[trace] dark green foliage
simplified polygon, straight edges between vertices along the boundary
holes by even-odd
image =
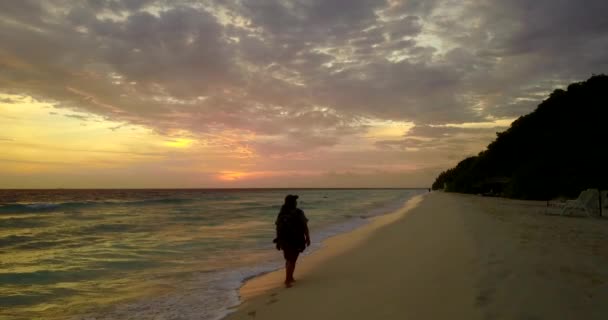
[[[575,197],[583,190],[590,188],[608,188],[608,75],[597,75],[584,82],[571,84],[566,90],[556,90],[531,113],[515,120],[507,131],[497,134],[497,138],[478,156],[465,159],[455,167],[440,174],[433,185],[433,190],[446,187],[446,191],[470,193],[490,193],[519,199],[549,199],[560,196]]]

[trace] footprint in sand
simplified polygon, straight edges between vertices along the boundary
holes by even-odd
[[[476,298],[476,304],[481,307],[487,306],[491,301],[492,300],[493,290],[491,289],[483,289],[485,290],[481,290]]]
[[[257,312],[255,311],[256,310],[252,311],[246,314],[253,318],[255,318]]]
[[[486,296],[482,294],[481,294],[476,297],[476,301],[478,306],[482,306],[482,307],[488,304],[489,302],[489,297]]]
[[[502,264],[504,261],[501,259],[493,258],[488,261],[488,265],[492,266],[495,265]]]
[[[268,305],[278,302],[279,300],[275,298],[273,298],[267,302],[266,305]]]

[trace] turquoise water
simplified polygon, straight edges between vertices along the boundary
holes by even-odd
[[[314,250],[325,237],[354,228],[364,223],[368,217],[388,212],[402,205],[406,200],[424,191],[403,189],[367,190],[308,189],[304,190],[62,190],[20,191],[0,190],[0,319],[120,319],[130,317],[137,319],[218,319],[225,315],[227,308],[238,303],[237,289],[244,279],[278,268],[282,263],[280,253],[273,249],[274,221],[286,193],[300,194],[299,205],[309,218]]]

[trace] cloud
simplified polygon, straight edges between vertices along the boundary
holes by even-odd
[[[15,99],[9,98],[0,98],[0,103],[5,104],[12,104],[19,103],[19,101]]]
[[[91,118],[85,115],[73,114],[66,114],[65,117],[72,118],[83,121],[89,121],[90,119]]]
[[[500,125],[480,127],[478,123],[476,127],[448,126],[440,126],[418,125],[409,130],[402,139],[384,140],[375,141],[375,147],[382,152],[397,152],[401,151],[407,155],[418,154],[429,163],[436,164],[453,165],[464,157],[474,155],[478,153],[490,142],[496,138],[496,133],[504,131],[507,127]],[[413,161],[408,158],[409,162]]]
[[[171,137],[176,132],[186,132],[194,138],[237,134],[230,142],[263,155],[285,157],[301,152],[313,153],[333,146],[341,150],[369,130],[364,119],[406,121],[416,125],[406,138],[369,143],[379,151],[439,148],[447,153],[436,156],[456,157],[493,139],[493,130],[460,129],[436,126],[511,118],[530,112],[553,88],[608,70],[608,23],[604,16],[608,3],[602,0],[578,1],[472,1],[427,0],[423,1],[324,0],[178,1],[73,1],[24,1],[0,3],[0,86],[7,92],[16,92],[54,103],[56,107],[95,114],[120,123],[141,125]],[[67,116],[87,119],[79,113]]]

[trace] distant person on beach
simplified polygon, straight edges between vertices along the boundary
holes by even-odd
[[[302,210],[297,207],[297,203],[298,195],[286,195],[285,201],[278,215],[275,223],[276,227],[276,237],[274,240],[277,250],[283,250],[283,254],[286,261],[285,265],[286,273],[285,286],[290,287],[295,280],[293,276],[295,269],[298,256],[304,249],[310,245],[310,240],[309,231],[307,225],[308,220]]]

